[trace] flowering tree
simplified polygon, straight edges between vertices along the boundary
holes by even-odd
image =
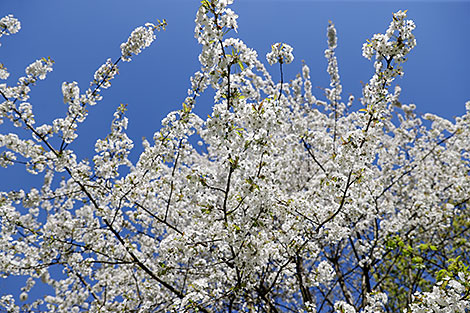
[[[29,277],[20,292],[20,304],[8,293],[0,298],[0,307],[10,311],[80,312],[467,312],[470,305],[469,237],[470,153],[470,102],[466,104],[467,113],[452,122],[431,114],[417,116],[414,105],[401,104],[395,78],[404,74],[402,66],[416,42],[413,35],[414,23],[406,18],[406,12],[396,12],[386,33],[375,35],[363,45],[363,55],[374,62],[375,73],[363,89],[360,111],[352,111],[353,96],[344,103],[335,50],[338,41],[333,23],[327,29],[328,47],[325,52],[331,81],[324,101],[314,98],[307,64],[300,75],[289,83],[283,81],[283,68],[293,61],[293,48],[284,43],[275,43],[266,57],[270,65],[279,66],[279,79],[272,78],[254,50],[247,47],[240,39],[226,37],[229,32],[237,29],[237,15],[228,7],[232,0],[203,0],[197,13],[195,35],[203,49],[199,57],[202,68],[191,77],[191,87],[181,109],[166,116],[151,142],[143,140],[144,150],[135,164],[127,158],[133,144],[126,134],[125,105],[116,110],[108,137],[97,140],[93,160],[78,160],[72,148],[80,126],[116,74],[120,61],[129,61],[155,40],[155,33],[167,24],[163,21],[137,28],[121,46],[121,57],[114,62],[109,59],[96,71],[89,89],[82,93],[75,82],[63,82],[62,90],[68,113],[46,125],[36,126],[28,94],[34,84],[52,70],[53,60],[43,58],[30,65],[14,87],[0,83],[0,121],[29,130],[29,139],[14,133],[0,134],[1,167],[23,163],[27,172],[44,176],[44,184],[30,190],[14,190],[0,193],[0,273],[2,277],[24,275]],[[215,90],[213,111],[205,120],[192,112],[199,95],[210,86]],[[10,15],[0,19],[1,36],[18,32],[21,23]],[[35,284],[47,284],[56,291],[37,299],[27,298]],[[8,71],[1,65],[0,79],[8,79]]]

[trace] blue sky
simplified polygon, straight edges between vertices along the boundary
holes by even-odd
[[[120,103],[128,103],[129,135],[134,141],[136,149],[133,158],[137,158],[142,136],[149,138],[160,128],[160,121],[169,112],[180,108],[189,84],[189,78],[199,67],[197,58],[200,48],[193,36],[195,13],[200,2],[196,0],[137,0],[133,1],[113,0],[87,0],[75,1],[53,0],[42,1],[24,0],[0,0],[0,15],[12,14],[21,20],[22,28],[18,34],[1,38],[0,60],[12,74],[7,83],[13,86],[18,77],[24,74],[25,67],[37,59],[48,56],[55,60],[54,70],[45,81],[40,81],[33,87],[30,100],[34,107],[38,126],[64,115],[67,109],[62,100],[61,85],[63,81],[77,81],[83,90],[87,89],[95,71],[108,57],[115,61],[120,55],[120,45],[135,27],[164,18],[168,21],[167,31],[158,33],[155,43],[130,63],[121,63],[120,72],[110,89],[103,91],[104,100],[89,109],[90,115],[78,131],[79,137],[72,146],[80,158],[92,158],[96,139],[105,137],[109,129],[113,112]],[[323,53],[326,46],[326,28],[330,19],[335,23],[338,34],[337,54],[345,99],[352,92],[358,99],[361,95],[361,81],[367,82],[373,71],[372,63],[362,57],[361,48],[364,41],[375,33],[383,33],[390,22],[393,11],[408,9],[409,18],[414,20],[417,26],[415,33],[418,44],[404,66],[405,76],[397,81],[403,88],[401,99],[403,103],[416,103],[419,112],[431,112],[450,118],[464,113],[464,103],[470,99],[470,64],[468,60],[470,20],[470,1],[311,1],[240,0],[231,7],[239,16],[239,32],[228,34],[239,37],[250,47],[254,48],[263,61],[273,42],[285,42],[294,47],[295,62],[285,67],[285,81],[294,78],[301,68],[302,59],[310,66],[313,87],[327,87],[329,83]],[[21,188],[38,183],[42,180],[23,173],[22,168],[0,169],[0,190],[4,191]],[[197,101],[196,111],[205,117],[211,111],[211,93]],[[14,286],[0,281],[0,288],[4,293]],[[7,122],[0,126],[0,133],[11,131]],[[313,88],[317,98],[323,99],[321,88]],[[278,67],[271,67],[273,77],[279,77]]]
[[[61,86],[63,81],[77,81],[83,90],[87,88],[94,72],[107,58],[117,59],[120,54],[119,45],[126,40],[132,29],[149,21],[165,18],[168,22],[167,30],[157,34],[157,41],[130,63],[121,63],[120,75],[112,82],[113,86],[102,93],[104,98],[97,106],[90,109],[90,115],[79,131],[80,136],[75,146],[80,157],[89,157],[93,151],[93,145],[98,136],[106,136],[115,108],[121,103],[128,103],[129,133],[139,149],[142,136],[149,138],[160,126],[160,121],[168,112],[180,108],[188,87],[190,75],[199,68],[197,58],[200,48],[193,36],[195,13],[199,4],[198,0],[176,0],[168,1],[140,0],[130,3],[122,0],[78,1],[50,0],[46,1],[19,0],[1,0],[0,12],[13,14],[22,21],[22,29],[17,35],[1,38],[0,59],[13,74],[7,82],[13,85],[19,75],[23,75],[25,67],[36,59],[49,56],[55,61],[54,70],[45,81],[41,81],[32,89],[30,102],[34,105],[38,126],[66,113],[66,106],[62,103]],[[323,52],[326,47],[326,28],[330,19],[335,23],[338,33],[337,53],[345,98],[352,92],[358,99],[361,94],[361,81],[367,82],[373,70],[372,63],[361,56],[361,48],[364,41],[375,33],[384,32],[390,22],[392,13],[400,9],[408,9],[409,17],[417,23],[416,35],[418,43],[404,67],[405,76],[397,82],[403,87],[402,103],[416,103],[420,112],[431,112],[451,118],[464,112],[464,104],[470,97],[468,93],[470,64],[467,60],[470,45],[467,33],[470,28],[470,2],[396,1],[298,1],[240,0],[231,7],[239,16],[239,32],[229,34],[240,37],[249,46],[255,49],[263,61],[272,43],[282,41],[294,46],[295,61],[285,68],[285,80],[293,79],[300,70],[302,59],[310,66],[313,87],[325,87],[329,84]],[[196,112],[206,116],[211,107],[211,95],[206,95],[196,104]],[[278,77],[278,67],[271,67],[273,77]],[[314,88],[317,98],[323,97],[321,89]],[[2,125],[0,131],[4,131],[6,125]]]

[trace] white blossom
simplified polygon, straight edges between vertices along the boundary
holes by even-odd
[[[126,42],[121,44],[120,49],[121,47],[121,56],[124,61],[130,61],[131,54],[137,55],[141,53],[141,51],[151,45],[151,44],[156,38],[154,31],[159,27],[151,23],[146,23],[145,26],[141,26],[136,28],[131,34]]]
[[[62,85],[63,103],[68,103],[72,101],[72,99],[74,99],[78,100],[80,95],[80,90],[78,86],[77,82],[68,83],[63,81]]]
[[[287,64],[291,63],[293,61],[294,57],[292,53],[293,49],[290,45],[283,43],[276,43],[271,46],[272,50],[272,51],[267,54],[266,58],[269,64],[272,65],[276,63]]]
[[[21,301],[26,301],[28,298],[28,294],[26,292],[22,292],[19,297]]]
[[[327,40],[328,46],[328,48],[332,50],[336,48],[337,44],[337,40],[336,29],[334,26],[334,25],[330,20],[327,31],[327,35],[328,41]]]
[[[35,62],[29,65],[26,69],[26,74],[31,75],[37,77],[42,80],[45,79],[47,73],[52,71],[52,61],[47,59],[43,59],[35,61]]]
[[[21,24],[19,20],[13,17],[14,16],[10,14],[5,16],[0,19],[0,38],[4,35],[8,35],[17,33],[21,28]]]
[[[5,67],[0,62],[0,79],[5,80],[9,77],[10,74],[9,73]]]
[[[355,308],[351,305],[343,301],[339,301],[335,303],[335,313],[355,313],[357,312]]]
[[[318,281],[321,283],[327,283],[334,279],[335,273],[333,268],[330,263],[326,261],[322,261],[318,266],[317,270],[318,272]]]
[[[406,312],[411,313],[429,312],[442,313],[465,313],[470,306],[470,302],[468,299],[469,286],[468,282],[470,281],[468,273],[459,272],[457,278],[446,277],[435,285],[430,292],[416,292],[413,298],[413,302],[410,307]]]

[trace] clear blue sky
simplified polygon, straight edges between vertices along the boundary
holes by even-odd
[[[22,28],[18,34],[1,38],[0,60],[13,75],[6,82],[12,86],[18,77],[24,74],[25,67],[37,59],[49,56],[55,61],[54,70],[45,81],[40,81],[33,87],[30,100],[34,107],[38,126],[66,113],[66,107],[62,102],[61,85],[63,81],[77,81],[83,91],[87,88],[95,70],[108,58],[117,59],[120,55],[120,45],[135,27],[164,18],[168,21],[167,31],[158,33],[154,44],[131,62],[121,64],[120,72],[110,89],[103,91],[103,100],[89,110],[90,114],[86,122],[80,126],[78,140],[70,147],[76,149],[80,158],[92,158],[95,139],[106,137],[114,110],[121,103],[128,103],[129,134],[136,145],[135,160],[141,148],[141,137],[149,138],[159,129],[161,120],[168,112],[180,108],[188,87],[190,75],[199,68],[197,58],[200,48],[193,36],[195,13],[199,4],[199,0],[98,0],[65,1],[61,0],[0,0],[0,16],[12,14],[21,20]],[[335,23],[338,34],[337,54],[345,99],[352,92],[358,99],[361,95],[361,81],[367,82],[373,71],[372,63],[361,56],[361,48],[364,41],[375,33],[383,33],[390,23],[393,11],[408,9],[408,16],[418,25],[415,33],[418,43],[404,67],[405,75],[399,82],[403,89],[401,100],[405,103],[416,103],[419,112],[432,112],[449,118],[464,113],[464,103],[470,99],[470,63],[468,59],[470,48],[470,1],[312,1],[236,0],[232,8],[239,16],[239,32],[229,34],[240,37],[249,47],[255,48],[263,61],[272,43],[282,41],[294,46],[295,61],[286,68],[285,81],[295,77],[300,70],[302,59],[310,66],[313,87],[327,87],[329,82],[323,52],[326,47],[326,28],[330,19]],[[0,190],[6,191],[40,183],[42,178],[35,178],[15,168],[0,169]],[[211,95],[200,98],[195,110],[205,116],[211,111]],[[0,281],[0,290],[4,293],[12,290],[16,284]],[[317,98],[323,98],[321,89],[315,88],[314,92]],[[6,124],[0,126],[1,134],[12,128]],[[278,77],[277,67],[272,67],[273,77]]]

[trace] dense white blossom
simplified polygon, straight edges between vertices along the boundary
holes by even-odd
[[[0,79],[5,80],[9,77],[10,74],[9,73],[5,67],[0,62]]]
[[[94,76],[94,80],[90,83],[91,86],[96,85],[104,89],[108,88],[112,85],[108,82],[111,80],[118,74],[118,70],[116,65],[112,63],[111,59],[109,59],[95,72]]]
[[[344,301],[339,301],[335,303],[335,313],[355,313],[357,312],[355,308],[351,305],[347,303]]]
[[[80,95],[79,93],[80,91],[77,82],[67,83],[68,82],[63,82],[62,87],[63,101],[64,103],[68,103],[72,101],[72,99],[76,99],[78,100]]]
[[[33,76],[35,76],[42,80],[46,78],[46,74],[51,71],[52,71],[52,66],[51,68],[52,63],[50,60],[42,59],[38,60],[31,64],[26,68],[26,74]]]
[[[337,45],[337,40],[336,29],[333,24],[330,20],[329,25],[327,31],[328,44],[328,48],[331,49],[335,49]]]
[[[448,277],[448,276],[434,286],[430,292],[416,292],[413,297],[414,300],[410,307],[406,312],[411,313],[433,312],[434,313],[466,313],[470,307],[470,300],[468,296],[470,291],[470,275],[467,273],[459,272],[456,278]]]
[[[131,34],[126,42],[121,44],[121,56],[124,61],[130,61],[132,54],[136,55],[140,54],[142,50],[150,46],[152,42],[156,39],[154,31],[167,24],[164,22],[157,25],[151,23],[147,23],[143,26],[137,27]]]
[[[227,36],[237,30],[237,15],[229,7],[233,0],[203,0],[196,16],[195,36],[201,45],[200,68],[189,80],[189,88],[181,109],[169,113],[151,139],[144,139],[137,163],[129,160],[134,144],[127,134],[126,104],[118,106],[108,134],[96,140],[93,157],[81,160],[73,149],[83,123],[118,72],[119,61],[129,61],[155,40],[154,32],[165,26],[165,21],[136,28],[121,46],[121,58],[105,61],[94,74],[89,87],[82,92],[77,81],[61,83],[67,113],[37,127],[29,91],[52,70],[52,59],[41,59],[30,65],[14,86],[0,83],[0,120],[18,127],[18,131],[0,135],[0,167],[24,166],[25,170],[44,179],[40,186],[0,192],[0,275],[28,277],[18,290],[9,287],[0,298],[0,310],[42,312],[335,312],[339,313],[424,312],[467,313],[469,305],[468,226],[470,183],[470,101],[466,105],[466,113],[452,121],[432,114],[417,114],[417,105],[400,103],[401,88],[393,82],[403,71],[402,65],[416,42],[412,33],[414,26],[403,11],[396,12],[386,33],[375,35],[363,47],[364,56],[373,60],[373,75],[363,89],[360,110],[353,110],[354,95],[344,103],[336,54],[337,32],[332,22],[328,24],[325,54],[330,81],[322,100],[313,95],[310,68],[304,63],[300,75],[284,82],[283,68],[293,61],[292,46],[276,42],[266,57],[269,64],[280,63],[280,83],[276,83],[254,51],[240,39]],[[198,116],[193,109],[206,88],[214,89],[213,109],[207,118]],[[1,19],[0,28],[11,33],[20,28],[12,16]],[[33,291],[46,285],[41,296],[36,298]],[[1,65],[0,76],[6,79],[8,74]]]
[[[293,49],[290,45],[283,43],[276,43],[271,46],[272,51],[267,54],[266,58],[269,64],[272,65],[276,63],[286,64],[290,64],[293,61],[294,57],[292,53]]]
[[[13,17],[14,16],[10,14],[5,16],[0,19],[0,38],[4,35],[8,35],[18,33],[21,28],[21,24],[19,20]]]
[[[317,278],[320,283],[327,283],[334,279],[335,275],[335,274],[334,270],[330,263],[324,260],[319,263],[317,270],[318,272],[318,276]]]

